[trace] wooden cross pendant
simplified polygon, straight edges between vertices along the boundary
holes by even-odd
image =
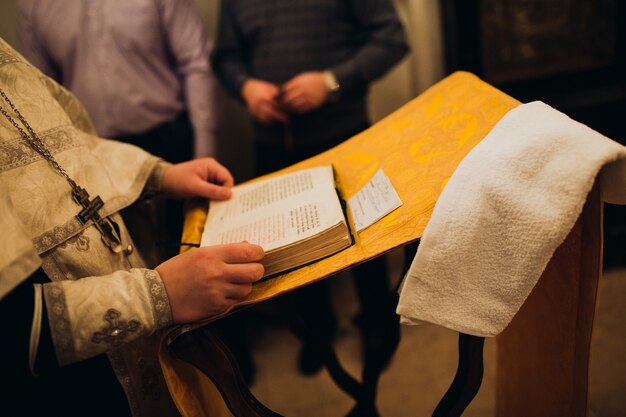
[[[88,192],[83,188],[77,186],[72,192],[74,200],[84,208],[76,216],[83,225],[91,219],[94,223],[95,227],[100,231],[102,240],[109,249],[115,253],[119,253],[122,249],[121,242],[118,232],[114,227],[114,222],[107,217],[102,218],[98,212],[104,205],[102,199],[98,195],[90,201]]]

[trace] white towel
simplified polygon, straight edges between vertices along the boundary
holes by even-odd
[[[453,174],[437,202],[412,264],[403,281],[397,310],[403,324],[434,323],[461,332],[478,336],[496,336],[507,326],[535,285],[555,250],[564,240],[582,211],[583,205],[600,169],[609,163],[604,171],[601,185],[605,201],[626,204],[626,148],[541,102],[531,102],[517,107],[506,114],[486,137],[464,159]]]

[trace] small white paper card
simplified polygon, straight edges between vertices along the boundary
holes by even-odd
[[[392,211],[401,206],[402,202],[390,181],[380,168],[366,185],[361,188],[355,195],[348,200],[348,206],[351,212],[353,220],[355,224],[356,231],[359,232],[366,228]]]

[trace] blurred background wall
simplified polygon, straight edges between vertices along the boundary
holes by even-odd
[[[441,0],[442,31],[444,41],[445,73],[460,69],[471,71],[496,87],[523,102],[540,100],[548,104],[622,144],[626,144],[626,126],[623,121],[626,114],[626,2],[619,0]],[[626,207],[605,204],[605,240],[604,267],[626,265]]]

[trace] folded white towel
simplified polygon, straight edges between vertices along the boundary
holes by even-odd
[[[495,336],[507,326],[535,285],[555,250],[564,240],[582,211],[583,205],[600,169],[606,165],[601,185],[605,201],[626,204],[626,148],[541,102],[534,102],[518,106],[506,114],[486,137],[464,159],[453,174],[437,202],[412,264],[402,284],[397,312],[404,324],[434,323],[457,331],[479,336]]]

